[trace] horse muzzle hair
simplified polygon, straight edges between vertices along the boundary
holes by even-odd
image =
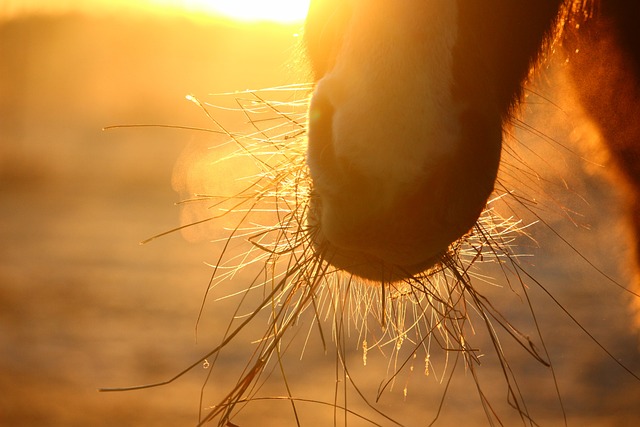
[[[493,190],[500,160],[503,125],[517,99],[521,82],[526,75],[559,6],[542,7],[542,16],[536,19],[524,19],[534,4],[510,6],[493,18],[481,3],[444,0],[413,2],[323,0],[312,2],[306,26],[306,43],[316,82],[309,113],[308,167],[314,184],[308,221],[317,250],[331,265],[364,278],[380,281],[400,280],[425,271],[442,261],[450,245],[472,229]],[[524,32],[529,36],[522,46],[515,46],[507,36]],[[484,22],[495,20],[495,29],[487,35]],[[504,66],[497,59],[512,57],[515,63]]]

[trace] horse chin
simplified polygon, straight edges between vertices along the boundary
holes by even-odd
[[[419,216],[414,218],[401,207],[390,216],[386,215],[379,217],[368,215],[365,222],[360,214],[355,222],[348,207],[333,207],[328,199],[315,194],[311,198],[307,219],[307,224],[314,252],[331,266],[361,278],[377,282],[395,282],[405,280],[432,269],[440,263],[451,242],[457,239],[468,230],[471,225],[458,229],[454,229],[458,222],[434,227],[426,222],[418,220],[423,218],[419,209],[414,210]]]
[[[333,248],[329,245],[327,254],[330,258],[330,263],[334,266],[357,277],[371,281],[376,284],[385,283],[391,283],[403,281],[427,271],[436,265],[441,257],[435,257],[416,265],[395,265],[386,263],[385,261],[362,253],[343,251]]]
[[[323,234],[321,227],[317,226],[314,231],[313,250],[332,266],[341,271],[377,284],[384,283],[392,283],[407,280],[435,268],[443,258],[446,248],[442,252],[415,263],[406,264],[393,262],[366,252],[341,248],[331,243]]]

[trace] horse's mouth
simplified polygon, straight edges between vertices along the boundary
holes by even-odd
[[[331,266],[338,270],[369,281],[388,283],[404,281],[422,274],[437,266],[442,260],[447,250],[446,246],[434,255],[430,255],[418,260],[414,257],[408,257],[403,259],[402,255],[397,254],[391,257],[387,254],[377,253],[374,249],[368,250],[364,247],[352,248],[341,247],[328,239],[324,232],[318,215],[319,201],[312,201],[307,219],[307,224],[312,246],[315,253]]]
[[[364,279],[380,283],[380,282],[389,283],[408,280],[429,270],[438,264],[442,260],[442,255],[435,256],[417,264],[405,265],[392,264],[374,255],[368,254],[364,252],[354,251],[339,248],[331,244],[328,240],[324,240],[321,231],[317,229],[316,237],[320,242],[314,241],[314,248],[319,255],[329,264],[337,269],[358,277]]]

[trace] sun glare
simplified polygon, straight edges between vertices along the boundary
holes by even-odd
[[[266,21],[284,24],[299,23],[305,19],[309,5],[310,0],[0,0],[0,19],[4,19],[21,14],[37,12],[42,13],[80,11],[87,13],[102,13],[106,11],[133,10],[146,10],[150,8],[160,11],[196,14],[225,17],[232,20],[248,22]]]
[[[268,21],[284,23],[290,23],[302,21],[306,15],[310,0],[154,0],[154,3],[164,5],[170,7],[179,7],[190,11],[222,15],[232,19],[244,21]]]

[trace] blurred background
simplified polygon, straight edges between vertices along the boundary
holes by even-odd
[[[124,124],[169,124],[212,127],[200,109],[184,98],[189,94],[197,96],[285,84],[307,78],[294,61],[301,23],[245,22],[209,12],[132,1],[20,2],[0,1],[0,426],[195,425],[202,376],[155,393],[99,394],[96,388],[165,380],[202,355],[212,342],[195,345],[195,322],[211,270],[202,263],[214,260],[215,252],[207,242],[188,243],[177,234],[142,247],[138,242],[180,224],[180,210],[173,204],[182,198],[172,188],[172,168],[187,145],[205,148],[224,139],[191,132],[152,128],[103,131],[104,126]],[[222,111],[216,116],[235,131],[245,127],[243,116]]]
[[[197,424],[200,390],[206,374],[202,369],[162,388],[124,393],[97,393],[98,387],[123,386],[166,380],[216,345],[231,312],[222,302],[211,310],[205,325],[212,330],[195,337],[195,323],[211,270],[203,262],[215,262],[218,248],[207,241],[226,235],[222,228],[211,224],[205,237],[184,239],[178,232],[142,246],[138,242],[180,224],[180,210],[173,204],[182,198],[171,186],[177,159],[183,169],[194,155],[225,139],[205,133],[163,128],[128,128],[103,131],[104,126],[124,124],[161,124],[212,127],[202,111],[184,96],[272,87],[309,80],[303,64],[298,58],[303,11],[288,15],[283,8],[266,8],[272,15],[245,15],[259,10],[258,3],[222,14],[209,9],[206,2],[132,1],[0,1],[0,426],[189,426]],[[529,241],[527,249],[537,257],[526,262],[534,275],[620,360],[640,373],[636,332],[629,326],[628,297],[581,259],[583,255],[624,284],[624,247],[614,195],[600,177],[560,161],[552,167],[579,193],[579,224],[550,218],[553,229],[538,226],[533,232],[544,251]],[[640,382],[617,366],[540,291],[532,297],[553,358],[570,425],[631,426],[640,422]],[[378,405],[408,425],[422,425],[436,413],[445,386],[415,373],[411,380],[416,394],[391,393]],[[515,350],[514,366],[542,425],[562,425],[563,418],[548,370],[543,379],[535,363]],[[311,347],[302,360],[293,356],[290,380],[301,394],[332,400],[336,368],[319,347]],[[471,377],[458,369],[460,380],[453,383],[439,425],[486,425]],[[288,404],[269,402],[248,410],[236,421],[240,426],[296,425]],[[333,425],[333,409],[312,404],[302,416],[307,425]],[[243,115],[219,110],[215,117],[237,132],[247,128]],[[380,379],[370,367],[362,371],[363,389],[373,402]],[[484,383],[500,406],[507,406],[504,385],[488,376]],[[218,373],[208,386],[225,393],[238,374]],[[558,242],[553,230],[570,233],[581,254]],[[243,367],[250,345],[231,353],[228,364]],[[233,186],[234,176],[217,174],[212,185]],[[548,167],[557,157],[555,147],[542,163]],[[353,360],[362,359],[354,333]],[[251,279],[249,274],[234,279],[239,286]],[[514,315],[526,310],[521,301],[513,307]],[[282,387],[264,393],[284,396]],[[505,426],[516,422],[506,414]],[[489,365],[484,372],[500,373]]]

